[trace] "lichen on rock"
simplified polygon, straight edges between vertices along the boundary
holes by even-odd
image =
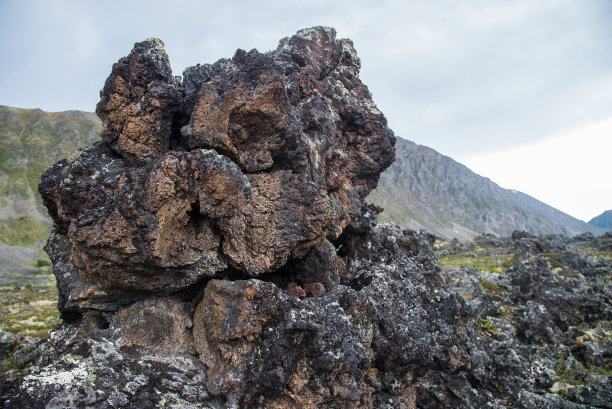
[[[133,293],[165,295],[184,289],[209,277],[219,277],[230,266],[247,276],[255,277],[278,270],[289,261],[299,259],[328,240],[336,240],[353,217],[359,214],[362,199],[375,187],[379,174],[393,161],[395,139],[382,114],[374,109],[369,92],[357,77],[359,61],[349,40],[337,40],[334,29],[314,28],[282,41],[277,50],[267,53],[237,51],[233,59],[187,68],[183,83],[174,78],[161,41],[153,38],[137,44],[128,56],[117,61],[101,93],[97,111],[103,122],[102,143],[95,144],[69,160],[59,162],[43,175],[40,191],[57,228],[49,252],[67,254],[56,261],[56,274],[73,276],[83,287],[71,292],[67,286],[62,288],[62,310],[76,311],[133,302]]]
[[[597,329],[578,331],[577,323],[610,321],[610,283],[596,283],[603,294],[589,298],[587,288],[573,291],[565,281],[551,272],[544,255],[559,254],[548,262],[576,267],[567,278],[577,283],[609,274],[609,265],[574,256],[561,239],[539,238],[516,232],[512,240],[481,237],[479,242],[514,247],[513,265],[500,276],[484,275],[473,269],[458,266],[456,276],[442,274],[433,251],[435,236],[375,223],[380,209],[363,201],[394,158],[395,137],[358,76],[361,63],[350,40],[338,39],[333,28],[313,27],[281,40],[277,49],[266,53],[238,50],[232,58],[185,69],[182,80],[173,76],[161,41],[153,38],[136,44],[130,54],[116,63],[103,89],[97,111],[104,124],[102,140],[54,165],[43,175],[39,190],[55,226],[47,245],[59,291],[59,309],[64,322],[37,346],[26,375],[0,382],[1,403],[8,408],[150,408],[400,408],[547,407],[603,407],[610,392],[604,376],[586,375],[579,356],[605,370],[610,349]],[[609,249],[604,239],[587,238],[601,252]],[[556,361],[543,352],[562,344]],[[445,248],[448,255],[463,247],[457,243]],[[564,390],[572,401],[553,393]],[[595,382],[578,386],[588,376]],[[508,291],[507,305],[500,297]]]

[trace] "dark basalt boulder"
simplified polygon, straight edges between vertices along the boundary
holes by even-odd
[[[337,40],[333,29],[317,28],[300,31],[296,36],[281,41],[277,50],[267,53],[238,51],[232,59],[186,69],[183,83],[173,77],[161,40],[152,39],[136,44],[130,55],[116,62],[102,92],[97,112],[104,124],[101,142],[52,167],[43,175],[40,191],[55,223],[55,236],[48,246],[58,275],[71,277],[67,286],[60,286],[63,310],[112,309],[142,297],[143,293],[166,295],[188,287],[208,277],[217,277],[230,266],[251,278],[276,271],[292,260],[297,260],[329,240],[336,240],[350,221],[361,213],[362,199],[375,187],[380,173],[393,162],[395,138],[357,75],[361,65],[350,40]]]
[[[136,44],[131,54],[116,63],[103,89],[97,111],[104,124],[102,140],[54,165],[43,175],[39,190],[55,226],[47,245],[59,291],[59,308],[63,321],[46,339],[19,349],[0,332],[1,345],[11,344],[11,360],[29,367],[25,373],[8,370],[0,383],[1,407],[14,408],[406,408],[610,407],[611,318],[610,238],[545,236],[516,232],[509,238],[482,236],[469,246],[458,242],[439,244],[433,235],[375,223],[381,209],[363,201],[394,158],[394,137],[358,76],[360,63],[350,40],[337,39],[334,29],[316,27],[282,40],[276,50],[266,53],[238,50],[233,58],[187,68],[182,79],[173,77],[161,40],[152,39]],[[451,258],[464,252],[491,262],[499,255],[488,251],[513,252],[504,271],[487,272],[471,267],[439,267],[434,252]]]
[[[376,185],[381,172],[393,162],[395,138],[358,77],[360,62],[350,40],[337,39],[334,29],[316,27],[282,40],[275,52],[237,51],[233,58],[185,69],[183,81],[173,77],[161,41],[152,38],[136,45],[130,54],[115,64],[102,92],[97,112],[103,122],[102,141],[56,164],[44,174],[39,189],[54,221],[54,232],[46,248],[52,260],[60,295],[59,306],[64,323],[44,345],[48,352],[39,372],[17,384],[4,403],[9,406],[46,404],[88,407],[162,405],[172,399],[180,406],[211,407],[220,404],[243,407],[372,407],[396,374],[420,373],[425,366],[453,371],[464,364],[466,351],[451,345],[458,344],[460,335],[451,324],[460,319],[464,309],[460,297],[432,293],[437,269],[431,251],[431,236],[412,236],[395,229],[374,227],[378,209],[363,200]],[[406,406],[415,399],[409,386],[390,400]],[[70,382],[46,381],[47,372],[70,372]],[[99,373],[92,368],[106,360],[106,368]],[[75,367],[68,357],[81,356]],[[143,361],[160,368],[160,375]],[[129,386],[115,387],[123,378]]]

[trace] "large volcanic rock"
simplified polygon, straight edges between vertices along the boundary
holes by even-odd
[[[432,237],[374,225],[379,209],[363,201],[393,160],[395,139],[358,76],[360,62],[350,40],[338,40],[333,29],[319,27],[300,31],[268,53],[237,51],[232,59],[186,69],[182,80],[173,77],[161,41],[152,38],[136,45],[130,54],[115,64],[102,92],[97,112],[103,122],[102,141],[53,166],[43,175],[40,191],[56,226],[47,246],[57,278],[63,324],[41,348],[40,367],[12,386],[3,403],[9,407],[154,407],[172,404],[178,407],[372,407],[383,401],[396,407],[414,406],[415,390],[400,379],[419,375],[427,368],[452,371],[464,365],[466,350],[461,348],[459,332],[451,324],[461,319],[465,307],[460,297],[433,290],[438,273],[431,250]]]
[[[333,29],[318,28],[300,31],[296,36],[281,41],[277,51],[266,53],[237,51],[233,59],[186,69],[183,82],[173,76],[161,41],[152,38],[136,45],[130,55],[116,62],[103,90],[97,112],[104,124],[103,141],[55,165],[43,175],[40,191],[57,228],[48,247],[61,283],[61,310],[82,311],[89,308],[110,310],[151,293],[167,295],[207,278],[220,276],[230,266],[246,276],[255,277],[278,270],[290,260],[299,259],[329,240],[336,240],[353,218],[361,212],[362,199],[375,187],[380,173],[393,161],[395,139],[381,112],[377,110],[366,87],[357,78],[360,62],[350,40],[337,40]]]
[[[152,39],[136,45],[131,54],[116,64],[103,90],[98,112],[104,125],[101,141],[56,164],[43,175],[40,191],[56,226],[47,246],[58,285],[63,323],[36,345],[16,341],[0,331],[2,368],[0,405],[7,408],[411,408],[610,408],[610,381],[612,299],[610,237],[579,236],[571,241],[560,236],[536,237],[517,231],[511,238],[478,237],[473,251],[453,242],[440,249],[449,257],[468,250],[470,263],[481,249],[513,253],[513,265],[501,274],[457,266],[442,273],[433,254],[434,235],[375,224],[380,208],[362,202],[394,157],[394,137],[357,76],[360,63],[349,40],[337,40],[333,29],[313,28],[281,41],[277,50],[266,54],[238,51],[233,59],[187,69],[182,80],[173,77],[161,41]]]
[[[422,372],[425,367],[452,370],[463,365],[465,351],[451,345],[459,343],[457,332],[450,324],[461,318],[463,307],[460,297],[433,292],[436,270],[430,246],[432,238],[374,226],[378,209],[362,202],[394,158],[395,139],[358,76],[360,62],[350,40],[338,40],[333,29],[319,27],[300,31],[269,53],[237,51],[232,59],[186,69],[183,80],[173,77],[161,40],[152,39],[136,44],[131,54],[115,63],[96,110],[103,122],[102,141],[56,164],[43,175],[39,190],[56,226],[47,246],[58,283],[63,324],[41,348],[40,368],[13,385],[4,402],[7,407],[153,407],[174,404],[178,407],[345,407],[370,407],[382,400],[405,406],[415,401],[413,388],[391,380]]]

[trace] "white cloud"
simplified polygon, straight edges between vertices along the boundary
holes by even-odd
[[[517,148],[488,155],[472,157],[462,162],[476,173],[486,176],[503,187],[518,190],[530,195],[577,218],[587,221],[612,207],[612,116],[608,119],[580,128],[569,133]]]

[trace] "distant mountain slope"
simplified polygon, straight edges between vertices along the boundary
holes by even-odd
[[[523,230],[536,234],[561,233],[570,236],[588,231],[602,233],[598,229],[572,217],[525,194],[516,191],[504,189],[491,181],[472,172],[466,167],[428,147],[421,146],[407,140],[399,139],[396,148],[396,161],[382,175],[377,189],[370,194],[370,200],[385,208],[382,218],[391,219],[400,226],[418,230],[423,228],[445,238],[469,239],[480,233],[491,233],[501,236],[508,236],[515,230]]]
[[[392,219],[401,226],[416,229],[424,228],[442,237],[468,239],[482,232],[506,236],[516,229],[528,231],[535,234],[560,233],[571,235],[589,231],[602,233],[597,227],[591,226],[521,193],[500,188],[488,179],[475,174],[466,167],[432,149],[398,138],[396,161],[382,176],[377,189],[370,195],[370,199],[385,208],[382,218]],[[0,106],[0,241],[10,246],[30,246],[45,240],[51,223],[41,202],[37,189],[42,172],[59,160],[97,139],[101,130],[101,122],[94,113],[75,111],[50,113],[37,109],[30,110]]]
[[[38,193],[38,186],[41,174],[54,163],[66,157],[79,148],[88,145],[97,138],[101,130],[101,122],[94,113],[71,111],[50,113],[37,109],[24,109],[0,106],[0,241],[10,246],[29,246],[46,240],[51,223]]]
[[[608,231],[612,231],[612,210],[607,210],[600,215],[592,219],[587,223],[598,228],[603,229]]]

